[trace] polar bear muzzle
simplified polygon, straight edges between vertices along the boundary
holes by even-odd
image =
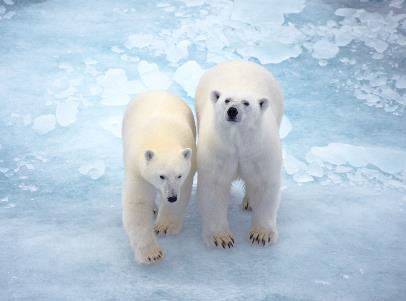
[[[229,107],[227,111],[227,121],[236,122],[238,122],[239,121],[238,116],[239,113],[237,108],[232,106],[233,107]]]
[[[177,196],[175,195],[173,196],[171,196],[167,198],[168,202],[172,203],[177,201]]]

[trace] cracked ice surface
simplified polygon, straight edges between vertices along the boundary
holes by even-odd
[[[0,300],[387,300],[406,299],[406,263],[404,254],[406,249],[406,165],[405,113],[406,99],[406,10],[404,0],[376,1],[271,0],[112,1],[24,1],[0,0]],[[231,190],[230,225],[237,241],[235,249],[226,252],[206,248],[200,238],[200,224],[194,192],[186,214],[184,228],[177,237],[158,238],[167,256],[160,265],[149,267],[136,266],[121,224],[121,185],[122,173],[121,118],[126,105],[136,94],[152,89],[167,89],[182,96],[192,108],[195,87],[201,74],[216,63],[232,59],[249,59],[265,65],[281,83],[285,96],[285,113],[279,133],[283,143],[283,187],[279,221],[280,241],[269,249],[252,247],[247,239],[251,215],[241,211],[242,188],[237,183]]]

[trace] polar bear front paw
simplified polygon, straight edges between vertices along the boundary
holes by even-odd
[[[233,236],[230,232],[224,232],[222,233],[216,234],[212,236],[211,240],[212,244],[216,247],[222,247],[223,249],[228,248],[232,248],[234,245],[234,241],[235,243]]]
[[[251,229],[249,239],[250,239],[252,244],[256,243],[263,246],[272,244],[273,243],[278,239],[278,234],[277,230],[268,229],[260,227],[256,227]]]
[[[157,243],[152,243],[138,248],[136,251],[135,258],[136,256],[136,261],[142,264],[148,264],[155,263],[163,259],[164,255],[164,254],[160,247]]]
[[[252,211],[252,207],[251,206],[248,198],[247,195],[245,195],[243,200],[242,205],[243,210],[250,211]]]
[[[169,234],[173,235],[179,233],[180,229],[181,229],[182,225],[181,223],[171,222],[157,222],[154,226],[154,230],[157,235],[162,234],[160,235],[165,235]]]

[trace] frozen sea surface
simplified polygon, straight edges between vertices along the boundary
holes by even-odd
[[[0,0],[0,300],[369,300],[406,300],[406,4],[404,0],[372,1],[291,0],[147,1],[110,0],[92,1],[46,1]],[[270,248],[252,247],[247,239],[250,214],[241,210],[242,189],[238,183],[232,187],[230,222],[238,244],[231,250],[206,249],[200,238],[200,225],[194,193],[187,213],[183,230],[178,236],[159,238],[167,256],[161,264],[149,267],[136,265],[122,227],[120,194],[123,169],[121,153],[120,124],[125,105],[135,94],[151,89],[167,89],[181,96],[192,106],[195,86],[202,72],[219,62],[240,58],[256,61],[272,71],[284,88],[286,100],[284,121],[281,131],[284,149],[284,184],[279,219],[280,241]]]

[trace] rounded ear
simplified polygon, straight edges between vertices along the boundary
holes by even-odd
[[[186,148],[182,150],[182,156],[186,159],[190,159],[192,154],[192,149],[188,148]]]
[[[219,91],[215,90],[213,90],[210,94],[210,98],[213,103],[216,103],[220,97],[220,95],[221,95]]]
[[[144,154],[146,161],[148,161],[152,160],[154,156],[154,152],[151,150],[146,150]]]
[[[259,106],[260,106],[260,110],[263,111],[267,109],[269,105],[269,100],[266,98],[262,98],[258,100]]]

